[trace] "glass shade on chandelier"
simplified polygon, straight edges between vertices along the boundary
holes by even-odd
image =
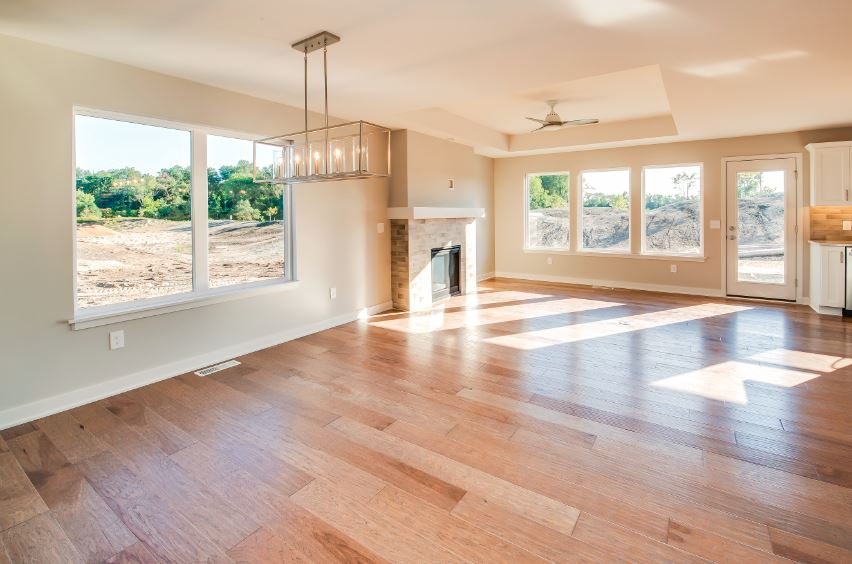
[[[389,176],[390,170],[390,130],[364,121],[357,121],[348,123],[277,136],[255,141],[254,161],[255,183],[287,184]]]

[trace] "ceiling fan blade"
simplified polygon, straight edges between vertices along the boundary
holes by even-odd
[[[542,125],[531,132],[536,132],[553,126],[554,124],[543,122],[543,125]]]
[[[549,123],[544,120],[536,118],[528,117],[525,118],[536,123],[544,124]]]
[[[588,125],[600,123],[598,119],[577,119],[575,120],[571,120],[562,122],[560,126],[571,126]]]

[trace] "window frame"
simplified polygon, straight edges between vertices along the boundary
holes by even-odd
[[[578,254],[628,256],[633,254],[632,247],[632,233],[633,229],[632,222],[633,207],[632,186],[632,168],[629,166],[581,170],[577,175],[576,232],[576,251]],[[626,250],[612,249],[605,249],[587,248],[583,246],[583,217],[584,213],[582,177],[586,173],[611,172],[626,171],[628,182],[627,188],[628,200],[628,245]]]
[[[705,203],[704,180],[704,162],[689,162],[686,163],[643,165],[641,170],[640,187],[640,255],[645,257],[682,259],[705,259]],[[646,209],[645,202],[646,196],[645,173],[646,169],[676,168],[681,167],[699,167],[699,189],[700,193],[699,204],[699,219],[700,227],[698,252],[655,252],[647,250],[647,241],[645,225],[646,215]]]
[[[524,200],[522,209],[524,214],[523,221],[523,245],[522,250],[529,252],[559,252],[570,251],[573,238],[571,220],[572,191],[571,186],[572,176],[569,170],[562,171],[536,172],[531,172],[525,173],[524,180],[524,187],[523,196]],[[566,209],[569,222],[568,229],[568,246],[552,247],[531,246],[529,243],[529,224],[528,224],[530,208],[529,207],[529,179],[533,176],[553,176],[556,175],[564,175],[568,177],[567,196]]]
[[[206,126],[83,107],[73,106],[71,114],[71,217],[73,281],[72,286],[73,318],[68,321],[72,329],[83,329],[188,309],[283,290],[296,289],[298,285],[295,246],[295,231],[292,188],[289,184],[283,186],[282,194],[285,228],[283,232],[283,242],[285,273],[281,278],[240,283],[213,288],[209,286],[208,247],[209,230],[208,209],[207,142],[209,135],[252,141],[264,136]],[[190,166],[191,176],[190,191],[192,247],[192,291],[99,306],[80,308],[77,300],[78,280],[77,220],[76,213],[76,116],[114,120],[135,124],[187,131],[190,135]]]

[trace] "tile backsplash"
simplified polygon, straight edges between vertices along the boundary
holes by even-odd
[[[852,230],[843,231],[843,221],[852,221],[852,206],[815,206],[810,208],[810,239],[815,240],[852,241]]]

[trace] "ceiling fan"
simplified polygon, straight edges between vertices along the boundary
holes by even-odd
[[[571,126],[587,125],[599,123],[599,119],[579,119],[563,121],[557,112],[556,114],[555,107],[558,101],[550,100],[546,102],[550,107],[549,113],[542,119],[527,117],[528,120],[541,124],[540,127],[532,131],[537,131],[549,128],[554,129]]]

